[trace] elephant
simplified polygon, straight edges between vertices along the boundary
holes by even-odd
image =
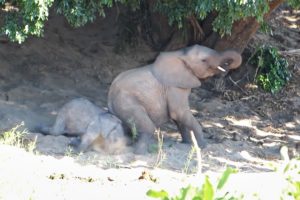
[[[200,87],[201,81],[215,75],[225,74],[231,69],[238,68],[242,62],[242,58],[240,54],[233,50],[227,50],[222,52],[218,52],[205,46],[198,45],[194,45],[179,50],[167,52],[161,52],[157,57],[153,63],[142,67],[132,69],[121,73],[114,79],[109,89],[108,98],[108,107],[109,111],[121,119],[126,126],[130,127],[134,125],[138,134],[137,141],[135,147],[135,152],[139,154],[146,154],[149,147],[149,142],[153,139],[155,130],[170,119],[175,122],[182,137],[182,142],[187,143],[191,143],[191,137],[190,132],[193,131],[198,144],[203,149],[206,145],[203,134],[202,127],[192,114],[190,110],[188,98],[192,88]]]
[[[74,147],[76,151],[80,151],[85,152],[90,149],[107,152],[112,154],[116,153],[120,153],[125,147],[127,143],[127,139],[124,132],[121,120],[107,111],[99,107],[98,107],[88,100],[84,98],[78,98],[72,100],[64,105],[58,112],[54,125],[50,127],[44,126],[36,129],[43,134],[56,136],[65,134],[71,136],[78,136],[72,140],[70,144]]]

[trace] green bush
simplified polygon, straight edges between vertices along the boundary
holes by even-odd
[[[260,86],[266,91],[273,93],[275,93],[279,91],[290,79],[291,78],[291,74],[288,69],[288,64],[287,60],[280,55],[275,47],[267,46],[262,46],[256,50],[254,54],[250,59],[250,64],[254,64],[257,68],[257,72],[255,78],[255,80],[258,84]]]
[[[231,173],[236,173],[237,171],[231,168],[227,168],[221,177],[216,187],[211,182],[208,176],[206,176],[201,188],[192,186],[190,185],[186,187],[181,189],[179,194],[178,195],[174,197],[170,197],[170,195],[164,190],[158,191],[150,190],[147,192],[147,196],[154,198],[158,198],[162,200],[238,200],[243,198],[241,197],[235,197],[229,194],[230,193],[225,193],[225,195],[218,196],[218,193],[223,187],[226,183]]]
[[[295,8],[299,9],[300,7],[300,1],[298,0],[289,0],[288,3],[289,5]]]
[[[44,25],[48,18],[50,9],[54,6],[54,8],[58,14],[63,14],[71,25],[75,27],[79,27],[84,25],[95,20],[97,15],[105,17],[104,7],[112,7],[114,3],[120,2],[121,3],[125,3],[134,9],[138,7],[139,0],[91,0],[87,1],[83,0],[36,0],[0,0],[0,8],[4,14],[4,23],[1,28],[1,34],[5,35],[12,41],[20,43],[24,42],[28,36],[43,36]]]
[[[113,6],[119,2],[133,9],[134,10],[140,8],[141,2],[146,0],[65,0],[0,0],[0,16],[4,16],[4,22],[0,25],[1,33],[7,36],[11,40],[21,43],[29,36],[39,36],[43,35],[44,24],[48,20],[49,10],[53,8],[57,12],[65,16],[68,21],[72,26],[77,27],[85,25],[86,23],[94,21],[98,15],[105,16],[105,8]],[[200,21],[204,19],[213,12],[218,14],[212,23],[215,31],[219,32],[221,35],[230,34],[233,22],[248,17],[255,17],[259,22],[263,22],[265,13],[269,11],[269,1],[261,0],[238,0],[234,1],[230,0],[217,0],[213,1],[209,0],[156,0],[153,12],[157,11],[168,17],[170,24],[176,24],[180,29],[190,17],[194,17]],[[300,0],[289,0],[290,5],[296,7],[300,6]]]
[[[6,35],[10,40],[19,42],[20,43],[24,41],[29,35],[40,36],[43,34],[44,23],[48,18],[49,13],[49,9],[52,5],[54,0],[35,1],[35,0],[27,0],[6,1],[2,0],[0,4],[2,8],[5,12],[4,24],[1,28],[1,33]]]
[[[226,34],[230,34],[233,22],[247,17],[255,17],[260,22],[262,22],[264,14],[269,11],[269,7],[265,0],[259,0],[245,1],[241,0],[233,1],[227,0],[223,1],[199,0],[188,0],[184,1],[180,0],[158,0],[156,9],[168,17],[170,24],[176,23],[179,27],[183,26],[185,19],[186,19],[194,15],[197,19],[201,20],[205,19],[213,11],[219,14],[213,22],[214,31],[218,32],[222,35]]]

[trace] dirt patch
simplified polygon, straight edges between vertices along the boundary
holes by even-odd
[[[108,14],[106,19],[99,19],[94,23],[78,29],[73,29],[60,17],[51,17],[47,24],[44,38],[32,38],[21,45],[0,41],[0,130],[7,130],[24,120],[26,128],[32,130],[37,126],[43,124],[53,124],[57,110],[64,104],[75,97],[86,97],[99,106],[106,106],[107,94],[110,83],[117,74],[128,69],[144,65],[154,59],[158,52],[153,52],[149,47],[141,42],[135,48],[131,48],[121,53],[115,53],[114,49],[118,40],[118,34],[113,11]],[[223,170],[225,165],[234,166],[245,172],[258,172],[271,170],[266,164],[270,162],[276,162],[281,159],[279,151],[282,145],[289,145],[291,156],[297,155],[297,148],[300,141],[298,135],[300,131],[300,92],[299,87],[300,75],[299,56],[289,56],[293,73],[293,79],[283,92],[276,95],[266,94],[248,84],[239,89],[230,82],[222,94],[200,88],[193,90],[190,101],[194,114],[204,127],[205,135],[209,143],[207,148],[202,150],[203,164],[203,170],[218,171]],[[157,160],[156,152],[143,156],[134,155],[130,146],[122,155],[111,156],[93,152],[77,155],[73,155],[78,163],[88,163],[101,168],[124,167],[124,168],[157,166],[167,169],[180,172],[186,170],[192,173],[196,165],[194,159],[189,160],[191,146],[180,143],[180,137],[174,125],[170,123],[162,129],[165,134],[163,150],[165,155],[163,160]],[[251,44],[268,43],[274,44],[282,50],[299,49],[299,19],[300,13],[296,11],[292,12],[286,8],[281,8],[275,15],[270,24],[274,34],[270,36],[258,33]],[[69,138],[62,136],[45,136],[33,132],[28,137],[37,139],[37,151],[45,155],[49,155],[60,158],[67,154],[71,154],[68,146]]]

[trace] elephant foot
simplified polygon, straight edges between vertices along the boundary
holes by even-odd
[[[206,143],[203,139],[202,141],[198,142],[200,141],[197,142],[199,147],[202,149],[206,148],[207,146],[207,141]]]
[[[74,147],[78,147],[80,145],[81,141],[80,137],[74,137],[76,138],[72,138],[69,144],[69,146]]]
[[[199,140],[201,141],[197,140],[197,142],[198,146],[202,149],[206,148],[207,146],[207,142],[203,139]],[[193,142],[192,142],[191,138],[184,138],[182,141],[182,143],[193,144]]]
[[[148,153],[148,145],[144,143],[140,144],[142,143],[137,143],[134,148],[134,153],[140,155],[144,155]]]
[[[81,144],[81,138],[79,137],[74,137],[76,138],[72,138],[68,145],[71,147],[72,147],[74,153],[79,153],[83,150],[80,148]]]
[[[156,143],[155,139],[149,134],[145,133],[147,134],[142,134],[138,141],[137,142],[134,147],[134,152],[135,154],[144,155],[148,153],[150,153],[150,147],[151,145]]]

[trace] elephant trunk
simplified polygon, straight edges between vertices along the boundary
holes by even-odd
[[[222,63],[221,61],[221,66],[228,66],[229,69],[234,69],[238,68],[241,64],[242,63],[242,59],[241,55],[237,52],[232,50],[228,50],[221,53],[221,57]]]

